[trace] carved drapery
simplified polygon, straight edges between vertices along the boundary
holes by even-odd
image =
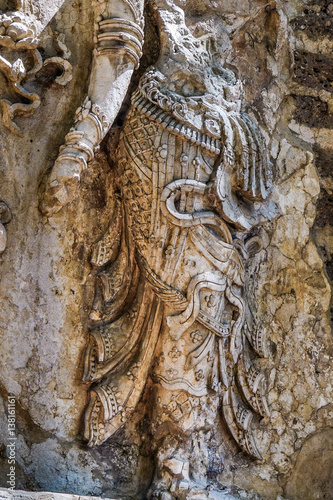
[[[200,427],[199,408],[207,416],[221,409],[226,427],[240,447],[253,458],[260,459],[251,424],[254,414],[264,417],[270,415],[265,398],[266,383],[264,375],[257,369],[256,358],[265,356],[264,338],[255,318],[255,304],[250,304],[244,267],[249,254],[261,241],[251,241],[251,227],[275,216],[277,207],[267,198],[270,176],[265,140],[255,119],[242,111],[241,85],[231,73],[220,67],[212,85],[201,83],[201,91],[192,95],[170,86],[172,71],[165,75],[161,69],[167,53],[172,56],[179,80],[182,73],[176,52],[172,53],[173,42],[163,34],[165,46],[155,67],[147,68],[131,98],[131,106],[121,134],[115,159],[118,190],[115,194],[115,207],[106,233],[94,246],[91,260],[96,286],[92,308],[89,340],[85,355],[83,380],[90,384],[90,399],[85,416],[85,437],[91,447],[103,443],[131,417],[148,383],[155,391],[152,429],[169,420],[183,434]],[[133,71],[139,64],[143,40],[143,5],[125,0],[112,10],[109,3],[100,3],[96,12],[95,46],[88,96],[76,114],[74,127],[67,135],[52,172],[41,207],[44,214],[52,215],[73,199],[81,176],[116,116],[125,97]],[[161,0],[159,28],[167,30],[168,10]],[[193,75],[189,69],[183,78],[207,78],[207,74]],[[203,55],[190,63],[205,63]],[[180,8],[174,8],[181,24]]]
[[[94,249],[92,262],[97,276],[96,294],[91,317],[93,323],[89,346],[86,353],[84,380],[94,382],[86,415],[86,435],[90,445],[100,444],[121,426],[132,413],[142,393],[149,373],[156,383],[171,391],[183,391],[191,397],[200,398],[210,393],[221,399],[224,419],[233,437],[246,452],[255,458],[261,458],[250,429],[253,412],[263,416],[268,415],[265,393],[265,379],[252,362],[249,352],[263,356],[261,333],[254,321],[246,294],[244,267],[247,252],[243,241],[232,237],[231,227],[250,228],[255,218],[253,203],[263,202],[267,192],[266,152],[263,138],[256,124],[248,115],[209,104],[205,98],[185,98],[163,87],[164,76],[153,68],[142,77],[138,90],[132,95],[132,106],[126,121],[118,149],[119,182],[123,199],[118,200],[110,229]],[[237,199],[236,211],[231,203]]]

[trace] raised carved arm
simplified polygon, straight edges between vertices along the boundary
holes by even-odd
[[[96,150],[115,119],[120,108],[127,91],[133,71],[139,64],[143,41],[143,0],[121,0],[117,2],[109,1],[97,3],[94,13],[96,17],[93,58],[88,93],[83,105],[77,110],[73,127],[65,138],[65,143],[61,148],[47,184],[45,195],[40,207],[42,212],[46,215],[51,215],[57,212],[74,198],[82,172],[93,158]]]

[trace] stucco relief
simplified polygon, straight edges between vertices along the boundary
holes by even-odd
[[[28,15],[23,12],[21,2],[17,2],[17,11],[8,11],[0,15],[0,45],[1,49],[0,62],[0,70],[6,79],[10,90],[18,101],[13,103],[7,98],[2,98],[0,102],[3,124],[12,132],[17,135],[22,136],[21,130],[14,121],[15,115],[30,117],[39,106],[41,101],[38,93],[30,91],[23,85],[30,81],[43,71],[59,72],[54,77],[54,83],[64,86],[72,79],[72,67],[68,59],[70,55],[65,43],[64,34],[54,33],[54,42],[56,55],[43,60],[40,50],[41,44],[36,33],[36,20],[32,15]]]
[[[132,499],[180,499],[230,498],[303,500],[328,495],[331,459],[332,395],[331,363],[332,341],[329,322],[332,231],[329,214],[331,187],[329,163],[332,131],[328,112],[332,103],[327,70],[332,46],[330,20],[332,13],[325,0],[300,1],[224,0],[77,0],[0,0],[2,10],[0,32],[2,113],[0,231],[1,296],[0,435],[5,437],[7,394],[15,395],[17,415],[17,488]],[[0,482],[5,486],[8,466],[4,438],[0,444]],[[311,30],[320,24],[321,42]]]
[[[90,445],[100,444],[124,424],[137,404],[149,376],[155,385],[155,416],[152,423],[156,430],[168,421],[179,427],[179,434],[202,427],[210,399],[213,406],[208,413],[216,412],[220,401],[225,422],[232,435],[243,450],[256,459],[262,458],[252,435],[251,422],[254,412],[265,418],[269,413],[265,397],[265,378],[257,369],[253,356],[264,356],[262,332],[254,317],[255,312],[247,297],[244,264],[249,252],[261,249],[260,238],[251,238],[250,228],[273,208],[265,206],[268,185],[267,156],[264,140],[256,123],[247,115],[239,111],[240,102],[220,101],[211,95],[185,97],[167,90],[167,80],[157,69],[150,69],[141,79],[138,90],[132,95],[132,105],[121,136],[118,150],[119,186],[121,195],[108,232],[95,246],[92,260],[97,278],[96,294],[91,316],[92,324],[90,344],[87,351],[84,380],[96,383],[91,389],[91,399],[86,416],[86,435]],[[178,449],[178,460],[185,460]]]
[[[186,443],[193,433],[212,426],[220,416],[239,447],[254,459],[262,459],[252,431],[252,416],[269,417],[265,377],[256,364],[256,358],[267,355],[263,333],[256,312],[256,304],[250,302],[245,264],[262,246],[260,237],[251,233],[253,227],[275,217],[278,207],[268,199],[272,175],[265,139],[255,118],[244,112],[242,86],[233,73],[206,52],[206,41],[194,38],[186,27],[184,11],[179,7],[158,1],[154,3],[161,29],[161,52],[155,66],[147,69],[134,92],[115,156],[117,182],[115,207],[106,233],[94,246],[91,262],[96,285],[90,320],[90,340],[86,351],[83,380],[90,383],[90,401],[85,414],[85,436],[90,446],[101,444],[125,424],[135,409],[145,389],[152,390],[151,433],[160,442],[155,485],[150,491],[153,496],[205,487],[205,473],[194,482],[191,466],[191,454],[195,450]],[[130,75],[139,63],[143,38],[142,5],[129,2],[117,2],[117,15],[98,14],[95,40],[96,46],[88,96],[76,113],[75,126],[69,133],[56,161],[41,209],[50,216],[74,198],[81,175],[113,121],[120,106],[117,76],[127,83],[121,94],[125,97]],[[179,49],[174,42],[181,33],[187,41]],[[117,91],[118,106],[108,107],[111,97]],[[178,21],[172,28],[167,24],[173,15]],[[168,459],[163,458],[163,450],[168,449]],[[108,6],[102,3],[104,13]]]

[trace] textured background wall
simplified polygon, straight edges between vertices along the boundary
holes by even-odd
[[[248,112],[254,113],[261,124],[269,146],[274,176],[273,198],[280,208],[279,217],[257,229],[265,242],[264,249],[250,262],[251,294],[258,305],[258,315],[266,332],[269,355],[262,363],[269,380],[268,393],[271,419],[257,424],[257,434],[264,461],[260,463],[253,462],[237,449],[220,424],[209,440],[216,457],[215,472],[220,483],[239,491],[240,497],[272,499],[279,497],[294,499],[331,498],[333,487],[331,473],[333,467],[332,340],[329,319],[331,292],[333,243],[331,154],[333,101],[331,79],[333,35],[333,7],[327,0],[269,2],[246,0],[235,2],[180,2],[191,18],[191,32],[199,36],[209,32],[211,19],[219,18],[231,41],[222,47],[227,61],[243,83]],[[138,409],[131,425],[99,448],[87,449],[81,439],[83,412],[87,401],[86,386],[81,383],[82,355],[87,339],[87,318],[93,290],[88,281],[90,248],[106,228],[114,201],[108,194],[113,191],[113,150],[117,134],[116,125],[111,131],[100,152],[84,174],[77,199],[65,210],[50,218],[42,217],[38,207],[46,174],[50,170],[72,122],[75,111],[85,97],[91,60],[93,20],[91,1],[24,2],[24,10],[33,12],[39,21],[38,30],[46,48],[43,56],[52,55],[53,31],[64,33],[71,55],[74,79],[65,87],[38,78],[29,85],[41,95],[41,105],[31,118],[16,118],[24,137],[16,137],[1,124],[0,196],[12,209],[12,220],[7,226],[8,248],[0,257],[1,270],[0,291],[1,300],[0,327],[2,354],[0,370],[1,413],[0,486],[6,486],[6,409],[7,393],[14,394],[17,400],[17,488],[43,490],[143,499],[151,479],[153,452],[144,439],[143,407]],[[147,7],[147,39],[141,71],[151,63],[158,50],[153,10]],[[6,96],[7,82],[0,76],[1,97]],[[0,2],[4,11],[14,7],[9,2]]]

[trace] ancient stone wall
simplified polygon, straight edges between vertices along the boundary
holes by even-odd
[[[309,500],[332,497],[333,441],[331,295],[333,242],[331,153],[332,149],[332,49],[333,5],[327,0],[238,0],[160,0],[143,2],[70,0],[46,1],[31,0],[0,1],[0,95],[1,112],[0,201],[0,329],[2,352],[0,367],[0,487],[8,487],[10,443],[15,442],[15,489],[130,499],[232,498]],[[170,232],[145,235],[141,215],[150,210],[150,199],[156,202],[151,214],[159,214]],[[138,162],[148,170],[162,172],[165,178],[151,176],[156,198],[136,179]],[[163,382],[163,369],[183,373],[177,386]],[[8,421],[14,403],[16,429],[11,437]],[[144,323],[136,340],[133,324],[139,316]],[[130,404],[121,400],[126,392],[134,394]],[[192,319],[188,335],[181,324]],[[183,389],[190,379],[198,389]],[[244,383],[242,361],[248,356]],[[220,378],[213,378],[216,363]],[[150,141],[148,158],[144,141]]]

